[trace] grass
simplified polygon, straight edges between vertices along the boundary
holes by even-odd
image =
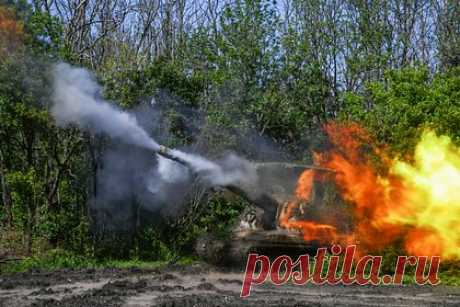
[[[456,286],[460,286],[460,262],[454,261],[447,261],[443,263],[441,260],[441,263],[439,275],[441,282],[441,284],[446,285]]]
[[[127,269],[131,268],[150,269],[159,268],[170,264],[172,259],[153,261],[147,261],[138,259],[120,260],[99,260],[89,257],[74,254],[67,251],[57,249],[49,251],[39,256],[29,257],[19,261],[10,262],[5,264],[0,264],[0,273],[12,273],[23,272],[36,269],[50,271],[66,268],[78,269],[93,268],[110,268]],[[441,263],[439,274],[441,285],[460,286],[460,262],[449,262]],[[198,262],[197,258],[187,257],[182,257],[173,263],[184,265],[190,265]],[[403,284],[408,285],[415,284],[413,272],[409,270],[403,280]],[[326,272],[326,271],[323,272],[323,276]]]
[[[441,284],[443,285],[456,286],[460,286],[460,274],[458,273],[454,275],[453,275],[450,273],[440,272],[439,277],[440,275]]]
[[[460,286],[460,261],[455,260],[445,261],[441,261],[438,273],[438,276],[440,280],[440,285],[455,286]],[[394,273],[394,268],[396,265],[396,258],[390,254],[386,254],[387,258],[384,258],[384,264],[380,272],[380,277],[387,274],[393,277]],[[406,265],[405,273],[402,282],[403,285],[417,285],[415,278],[415,268],[410,265]],[[326,276],[329,264],[330,258],[326,255],[321,276]],[[342,271],[343,257],[342,255],[339,261],[339,266],[337,270],[339,273]],[[312,258],[310,261],[310,273],[313,272],[315,263]],[[365,272],[365,277],[369,276],[369,266],[367,266]],[[352,268],[352,277],[356,269],[355,263]],[[381,286],[385,286],[382,283]]]
[[[49,271],[66,268],[78,269],[93,268],[110,268],[127,269],[131,268],[152,269],[162,267],[172,262],[168,260],[148,261],[136,259],[122,260],[100,260],[75,254],[60,250],[52,250],[39,256],[29,257],[23,259],[23,260],[6,263],[0,265],[0,273],[17,273],[32,270],[45,270]],[[189,257],[181,257],[174,263],[186,265],[196,263],[196,259]]]

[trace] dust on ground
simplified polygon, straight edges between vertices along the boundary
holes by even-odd
[[[170,266],[157,269],[90,269],[46,271],[36,271],[0,276],[0,306],[145,306],[380,306],[460,306],[460,288],[445,286],[317,286],[311,285],[297,286],[290,284],[275,286],[268,282],[262,285],[254,286],[250,297],[243,299],[239,297],[244,272],[227,270],[200,264],[184,266]]]

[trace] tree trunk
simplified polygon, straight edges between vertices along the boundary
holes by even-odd
[[[12,200],[11,193],[6,180],[6,171],[4,165],[3,157],[0,152],[0,180],[2,195],[2,201],[4,206],[5,214],[4,223],[9,229],[12,225],[12,218],[13,220],[12,211]]]
[[[27,218],[25,227],[24,232],[24,239],[25,251],[27,255],[30,255],[32,251],[32,235],[34,219],[34,216],[32,208],[30,204],[28,204],[27,207]]]

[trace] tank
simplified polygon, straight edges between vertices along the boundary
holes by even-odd
[[[323,180],[334,175],[332,170],[301,164],[272,162],[273,163],[254,163],[258,176],[258,181],[253,183],[236,183],[225,188],[247,199],[253,205],[242,212],[229,237],[224,239],[208,234],[198,239],[195,247],[197,254],[208,262],[215,264],[231,265],[245,263],[248,253],[256,253],[274,257],[281,255],[289,255],[294,256],[307,253],[315,253],[319,246],[325,247],[325,243],[314,240],[306,240],[301,232],[294,229],[284,229],[279,222],[280,215],[289,203],[295,200],[298,207],[290,218],[321,223],[328,223],[338,225],[340,233],[349,231],[352,224],[351,217],[335,190],[332,181]],[[295,198],[295,192],[300,175],[307,170],[312,170],[318,175],[313,182],[311,196],[308,201],[298,202]]]
[[[352,221],[351,216],[344,205],[330,179],[336,173],[332,170],[311,165],[277,162],[252,162],[257,175],[255,181],[237,181],[225,186],[220,187],[235,193],[248,200],[252,205],[243,212],[227,238],[223,239],[210,234],[206,234],[197,240],[195,247],[196,253],[203,259],[214,264],[236,264],[245,261],[248,253],[258,253],[270,256],[303,254],[313,252],[320,246],[325,246],[324,239],[321,243],[315,239],[306,239],[307,235],[297,229],[280,224],[281,214],[285,214],[289,205],[296,204],[294,209],[290,208],[288,219],[292,220],[312,222],[325,225],[334,225],[334,231],[345,234],[351,230]],[[296,190],[301,174],[310,169],[314,174],[310,194],[307,200],[300,201],[296,196]],[[189,167],[193,172],[193,168],[172,149],[160,145],[158,154]]]

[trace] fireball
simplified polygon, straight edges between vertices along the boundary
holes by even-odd
[[[349,240],[356,240],[363,252],[369,252],[379,250],[397,242],[403,242],[407,254],[419,256],[441,256],[445,258],[460,258],[460,149],[454,145],[448,136],[437,136],[433,131],[427,130],[423,132],[411,158],[406,160],[399,158],[390,158],[385,148],[376,146],[371,135],[356,123],[346,124],[329,123],[324,127],[333,146],[331,150],[314,154],[316,164],[335,170],[333,180],[341,196],[351,208],[355,224],[352,234],[338,234],[336,225],[321,224],[313,222],[294,220],[290,218],[296,202],[310,200],[314,176],[311,170],[305,171],[299,178],[296,193],[296,201],[288,204],[280,218],[280,223],[282,227],[300,230],[306,240],[316,240],[332,243],[342,240],[342,243],[354,243]],[[381,163],[377,166],[375,157]]]

